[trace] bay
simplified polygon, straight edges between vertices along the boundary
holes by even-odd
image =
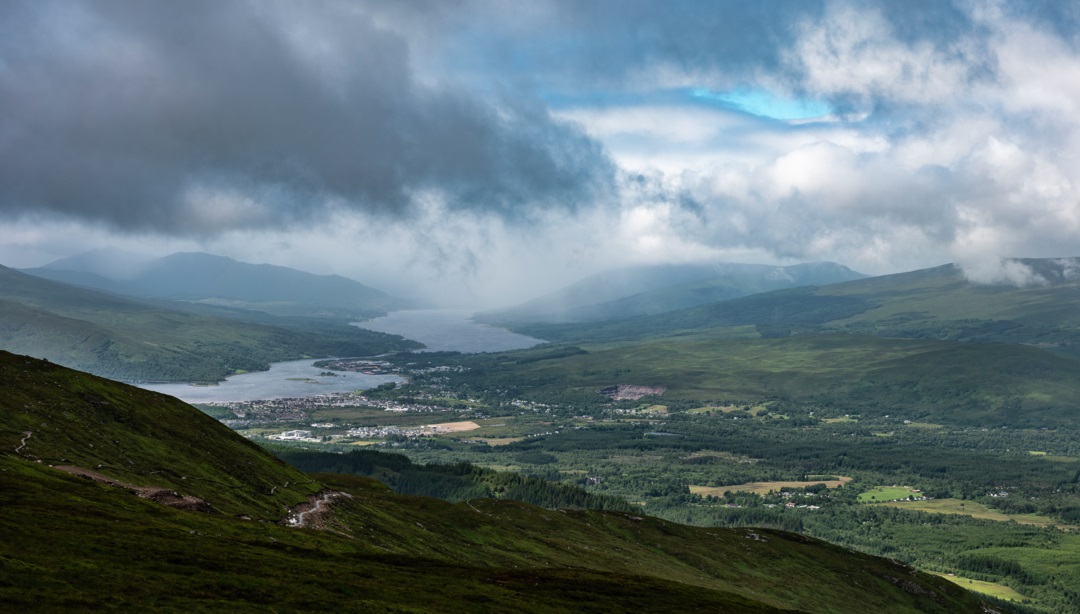
[[[469,310],[408,310],[392,312],[386,316],[352,324],[360,328],[399,335],[425,344],[425,351],[457,351],[465,353],[496,352],[527,348],[547,342],[543,340],[512,332],[506,329],[478,323],[471,320],[474,312]]]
[[[354,372],[340,373],[336,376],[319,376],[326,370],[314,367],[315,359],[300,360],[272,363],[268,371],[247,373],[230,376],[226,380],[215,385],[198,385],[185,383],[137,384],[142,388],[174,396],[188,403],[234,402],[255,400],[289,398],[301,398],[340,392],[351,392],[375,387],[388,382],[404,382],[406,378],[396,375],[368,375]]]

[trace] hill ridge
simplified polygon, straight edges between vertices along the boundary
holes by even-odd
[[[136,297],[199,302],[257,310],[279,315],[306,315],[319,314],[358,318],[384,315],[387,311],[409,307],[411,303],[341,275],[321,275],[279,265],[248,263],[228,257],[199,252],[178,252],[163,257],[141,261],[124,269],[117,269],[117,255],[89,252],[23,271],[29,274],[52,280]]]
[[[558,290],[510,308],[486,312],[481,316],[485,321],[509,323],[540,322],[575,322],[625,318],[666,312],[720,300],[725,300],[775,289],[819,284],[866,277],[834,262],[816,262],[791,265],[763,265],[719,262],[693,265],[655,265],[623,268],[596,274]]]
[[[396,336],[364,330],[341,321],[288,319],[265,315],[257,319],[244,317],[244,312],[213,314],[171,309],[161,304],[51,281],[0,266],[0,348],[47,358],[55,362],[119,379],[153,381],[219,381],[238,371],[266,370],[271,362],[314,356],[360,356],[421,347]]]

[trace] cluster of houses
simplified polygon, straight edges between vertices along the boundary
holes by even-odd
[[[230,411],[234,417],[222,419],[222,422],[234,428],[249,426],[261,423],[305,421],[313,410],[328,408],[342,408],[364,406],[381,408],[387,411],[400,412],[439,411],[444,408],[417,403],[404,404],[389,400],[368,398],[361,393],[344,392],[319,395],[310,397],[255,400],[218,403],[208,403],[207,405],[224,408]]]
[[[383,438],[394,435],[408,437],[410,438],[431,436],[437,433],[437,428],[429,426],[407,428],[395,426],[378,426],[374,427],[360,427],[349,429],[346,434],[349,437],[353,437],[363,439],[374,439]]]
[[[304,430],[289,430],[276,435],[269,435],[268,438],[271,439],[283,441],[294,441],[317,442],[321,440],[312,436],[312,431]]]
[[[317,367],[336,371],[355,372],[367,375],[379,375],[396,373],[400,370],[387,362],[346,359],[341,359],[337,360],[327,360],[316,363]]]

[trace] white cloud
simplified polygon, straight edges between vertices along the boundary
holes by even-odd
[[[967,90],[972,68],[967,59],[976,52],[976,45],[964,37],[955,39],[948,49],[942,50],[927,41],[904,42],[898,39],[890,23],[879,12],[852,2],[835,2],[830,4],[822,21],[804,19],[797,28],[797,41],[786,58],[805,74],[804,85],[813,93],[854,95],[866,102],[875,98],[920,104],[953,101],[959,91]]]
[[[958,263],[966,278],[974,283],[990,285],[1007,285],[1023,287],[1046,285],[1048,281],[1037,273],[1030,267],[1020,262],[1013,260],[989,258],[991,259],[967,260]]]

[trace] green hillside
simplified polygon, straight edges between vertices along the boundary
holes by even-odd
[[[978,344],[834,334],[771,339],[713,340],[671,338],[571,352],[549,347],[469,360],[470,370],[458,377],[476,389],[504,389],[520,391],[534,398],[574,398],[578,403],[607,401],[598,391],[609,386],[628,384],[666,388],[662,399],[702,402],[783,400],[838,408],[844,412],[872,414],[902,414],[908,418],[978,425],[1041,426],[1074,423],[1080,403],[1080,359],[1027,346],[1006,344]]]
[[[99,263],[106,254],[91,252],[58,261],[26,272],[50,280],[138,297],[201,302],[262,311],[279,315],[332,315],[344,318],[372,317],[385,314],[388,310],[407,308],[410,303],[348,278],[335,275],[317,275],[281,266],[240,262],[230,258],[203,253],[178,253],[141,263],[135,271],[113,272],[118,266],[115,262]]]
[[[399,495],[368,479],[328,475],[306,478],[223,426],[177,401],[31,359],[0,353],[0,485],[0,597],[10,608],[42,611],[117,608],[168,610],[282,610],[610,612],[695,610],[733,612],[799,611],[816,612],[989,612],[988,605],[947,581],[888,560],[859,554],[813,539],[773,530],[693,528],[623,512],[545,510],[512,501],[477,500],[458,503]],[[199,496],[219,514],[165,507],[118,487],[57,470],[61,463],[82,466],[120,483],[173,487],[180,495]],[[284,518],[286,505],[324,487],[342,493],[304,529],[250,520]]]
[[[68,465],[98,472],[131,485],[167,487],[203,500],[220,513],[277,521],[283,506],[295,505],[321,488],[302,473],[264,453],[257,445],[223,430],[222,424],[174,398],[79,372],[40,360],[0,351],[0,440],[7,454],[19,447],[18,458],[53,465]]]
[[[881,336],[985,342],[991,341],[1032,344],[1070,353],[1080,353],[1080,310],[1074,308],[1080,300],[1080,279],[1071,273],[1076,264],[1076,260],[1048,259],[1015,260],[1038,275],[1039,283],[1027,286],[978,284],[969,281],[955,265],[822,286],[772,291],[672,312],[607,323],[515,326],[516,331],[554,341],[621,341],[672,336],[707,336],[782,337],[802,333],[845,332]]]
[[[489,322],[508,324],[597,321],[660,313],[784,288],[828,284],[863,278],[863,275],[836,263],[817,262],[786,266],[777,266],[731,263],[644,266],[605,272],[587,278],[557,291],[512,308],[480,314],[482,319]]]
[[[128,298],[60,284],[0,267],[0,349],[43,357],[64,365],[115,378],[160,381],[217,381],[235,372],[267,369],[270,362],[314,356],[371,355],[397,349],[419,348],[419,344],[396,337],[337,323],[280,320],[279,326],[237,320],[242,314],[227,318],[174,310]]]
[[[622,499],[588,492],[579,487],[510,472],[502,472],[465,463],[445,464],[414,464],[406,456],[370,450],[352,450],[345,453],[302,450],[284,448],[275,451],[279,457],[296,467],[310,473],[328,472],[373,477],[399,493],[434,497],[455,502],[481,498],[509,499],[550,508],[601,509],[630,512],[639,510]]]

